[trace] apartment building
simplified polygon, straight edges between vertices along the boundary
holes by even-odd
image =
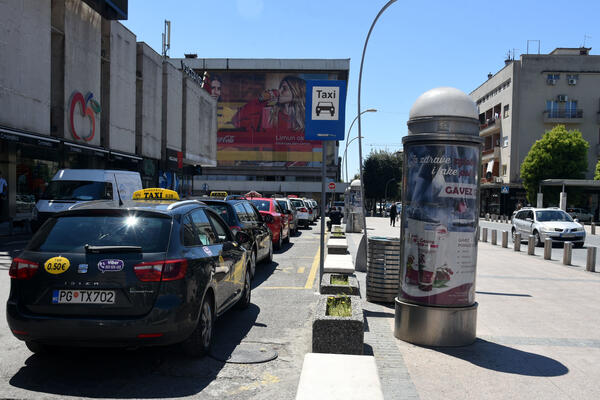
[[[480,123],[480,136],[485,139],[482,156],[481,187],[481,212],[510,215],[518,203],[527,204],[520,177],[520,167],[533,144],[557,124],[563,124],[569,129],[578,129],[589,143],[587,179],[592,179],[600,148],[600,96],[596,88],[600,87],[600,55],[590,55],[591,48],[557,48],[548,54],[522,54],[518,60],[506,59],[504,68],[494,74],[489,74],[488,79],[469,94],[478,106]],[[598,194],[590,192],[586,205],[593,210],[598,209]]]

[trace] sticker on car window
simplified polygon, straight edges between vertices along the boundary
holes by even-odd
[[[103,259],[98,262],[98,269],[102,272],[114,272],[123,270],[124,264],[123,260],[115,259]]]
[[[53,274],[61,274],[65,272],[70,268],[70,262],[67,258],[60,256],[56,257],[53,257],[47,260],[44,264],[44,268],[48,273]]]

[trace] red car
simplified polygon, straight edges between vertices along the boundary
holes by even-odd
[[[275,199],[269,198],[252,198],[251,201],[259,211],[265,222],[271,231],[273,243],[276,249],[280,249],[283,242],[288,243],[290,239],[289,220],[290,215],[286,214],[277,203]]]

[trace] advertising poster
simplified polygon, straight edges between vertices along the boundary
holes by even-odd
[[[476,231],[478,222],[477,185],[478,180],[479,150],[478,146],[439,144],[441,145],[414,145],[405,147],[407,175],[404,184],[404,196],[405,217],[403,224],[404,247],[402,265],[401,297],[412,302],[427,305],[452,306],[468,306],[473,304],[474,300],[477,248]]]
[[[334,79],[338,77],[325,74],[272,73],[249,71],[208,71],[205,75],[205,88],[217,101],[218,132],[217,137],[217,167],[232,166],[321,167],[322,153],[322,141],[306,141],[304,137],[305,125],[306,79]],[[329,145],[327,158],[331,163],[335,162],[335,146]]]

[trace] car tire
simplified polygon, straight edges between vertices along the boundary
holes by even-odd
[[[269,247],[269,252],[267,257],[266,258],[266,262],[270,264],[271,263],[273,262],[273,244],[271,239]]]
[[[539,232],[538,231],[534,231],[533,233],[534,237],[534,242],[536,247],[541,247],[542,245],[542,243]]]
[[[275,250],[280,250],[282,247],[282,230],[280,230],[278,238],[278,240],[275,246]]]
[[[290,242],[290,235],[292,234],[290,230],[289,229],[288,227],[288,235],[284,240],[283,242],[286,244],[289,244]]]
[[[511,234],[513,243],[515,242],[516,236],[516,229],[514,228],[512,228]]]
[[[253,249],[251,253],[250,260],[250,267],[249,265],[250,271],[249,270],[251,279],[253,279],[256,271],[257,258],[255,249]]]
[[[187,354],[193,357],[202,357],[209,351],[212,343],[214,324],[214,315],[211,302],[207,295],[205,296],[200,310],[200,314],[197,325],[195,329],[190,336],[183,344],[184,349]]]
[[[251,302],[251,280],[249,270],[248,272],[248,268],[246,271],[246,275],[244,283],[244,287],[242,295],[236,304],[236,308],[241,309],[247,309]]]

